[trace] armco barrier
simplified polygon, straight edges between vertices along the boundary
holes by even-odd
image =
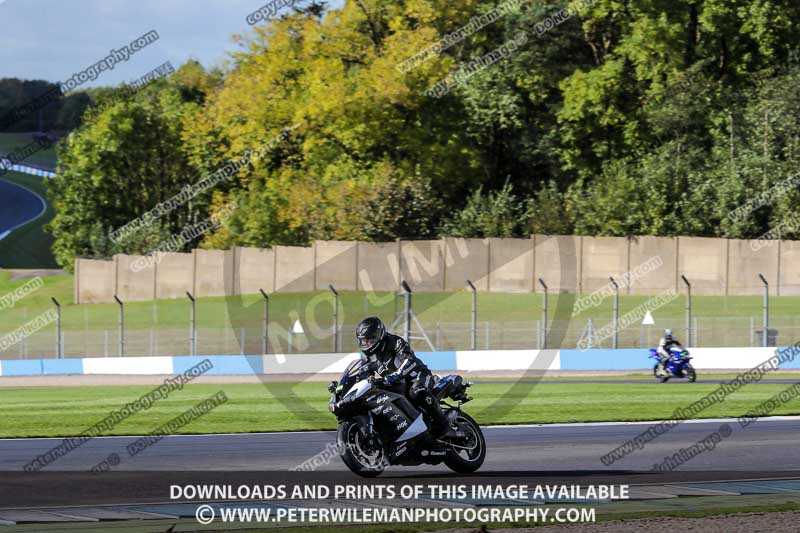
[[[0,376],[73,375],[169,375],[181,373],[208,358],[214,366],[207,374],[214,375],[289,374],[341,373],[352,360],[358,357],[358,353],[323,353],[315,354],[224,355],[202,356],[143,357],[64,359],[9,360],[0,361]],[[648,356],[648,349],[591,350],[509,350],[418,352],[419,357],[435,372],[449,371],[476,372],[498,370],[600,370],[649,371],[654,363]],[[692,348],[693,365],[698,369],[740,370],[754,368],[774,355],[776,348]],[[793,360],[781,363],[781,368],[800,369],[800,356]]]

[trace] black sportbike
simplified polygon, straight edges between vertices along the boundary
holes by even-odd
[[[369,364],[358,358],[347,367],[339,381],[332,381],[328,389],[333,394],[328,407],[339,421],[337,440],[340,455],[349,469],[360,476],[373,477],[380,475],[387,465],[413,466],[423,464],[435,465],[444,462],[450,469],[460,473],[474,472],[483,464],[486,453],[485,439],[479,426],[472,418],[461,410],[461,405],[471,400],[465,390],[471,385],[456,374],[437,379],[433,391],[435,398],[443,404],[442,409],[452,422],[452,429],[444,436],[434,440],[428,430],[424,414],[405,397],[405,384],[387,385],[381,378],[370,375]],[[457,405],[449,405],[444,399],[452,399]]]

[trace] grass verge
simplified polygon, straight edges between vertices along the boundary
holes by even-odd
[[[477,384],[470,390],[475,399],[464,408],[483,425],[496,424],[660,420],[671,417],[676,406],[688,406],[719,386],[714,384],[698,384],[670,387],[657,384],[579,384]],[[229,401],[179,430],[184,434],[234,433],[336,429],[336,420],[327,410],[328,395],[325,383],[272,383],[268,384],[191,384],[118,424],[107,435],[145,435],[220,390],[224,391]],[[66,387],[0,388],[0,437],[73,437],[154,388],[141,386],[118,386],[114,387]],[[789,386],[780,384],[758,384],[744,387],[701,413],[700,418],[738,417]],[[774,415],[800,414],[800,399],[796,398],[775,410]]]

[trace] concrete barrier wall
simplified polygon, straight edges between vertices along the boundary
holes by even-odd
[[[195,290],[194,283],[195,263],[193,254],[177,253],[159,253],[157,257],[156,276],[156,297],[159,299],[180,298],[184,298],[187,291],[191,292]]]
[[[275,258],[273,250],[265,249],[236,247],[234,251],[234,293],[239,294],[258,294],[259,289],[271,294],[274,290],[274,274]]]
[[[489,277],[489,244],[487,239],[474,239],[448,238],[444,240],[445,284],[445,290],[460,290],[467,287],[466,281],[471,280],[478,290],[487,290]]]
[[[274,291],[279,292],[309,292],[314,291],[315,287],[314,259],[315,251],[314,247],[299,247],[277,246],[273,248],[275,253],[275,278]]]
[[[357,243],[353,241],[316,241],[315,246],[316,290],[327,289],[330,284],[340,290],[356,290],[357,282]]]
[[[356,353],[322,353],[312,354],[228,355],[62,359],[0,360],[0,376],[65,375],[166,375],[183,373],[205,360],[209,360],[213,366],[205,373],[210,375],[306,374],[341,373],[349,363],[360,356]],[[417,352],[418,356],[435,372],[481,372],[501,370],[534,370],[547,371],[570,370],[582,371],[593,370],[651,371],[654,363],[646,349],[600,350],[504,350]],[[692,363],[697,370],[749,370],[773,358],[776,354],[776,348],[695,348],[691,349]],[[786,347],[777,349],[781,354],[780,369],[800,369],[800,357],[792,356],[792,350]],[[702,372],[697,379],[703,381]]]
[[[778,246],[779,264],[779,282],[776,290],[779,295],[800,295],[800,268],[797,267],[800,265],[800,241],[781,241]]]
[[[677,238],[642,236],[631,238],[629,242],[629,263],[630,282],[621,293],[630,294],[648,295],[663,294],[677,286],[682,290],[683,283],[678,279],[677,268]]]
[[[397,291],[401,283],[400,265],[400,242],[378,243],[358,242],[357,247],[357,289],[364,291]]]
[[[581,237],[571,236],[548,236],[536,235],[534,254],[535,265],[534,272],[535,279],[542,278],[548,286],[549,290],[556,292],[580,292],[581,267],[580,263],[581,253]]]
[[[445,270],[443,241],[436,240],[429,241],[401,241],[401,263],[400,267],[401,277],[409,283],[413,290],[422,291],[441,291],[445,289]]]
[[[489,261],[490,269],[488,290],[498,292],[531,292],[534,288],[534,239],[514,239],[490,238],[489,243],[490,256]]]
[[[116,289],[116,266],[114,261],[108,261],[85,259],[80,259],[76,261],[75,276],[75,303],[101,303],[113,301],[113,296]]]
[[[627,238],[611,237],[582,237],[580,249],[581,257],[581,288],[582,292],[590,293],[601,288],[608,286],[610,282],[609,278],[614,277],[618,284],[625,273],[629,271],[629,242]]]
[[[760,272],[772,287],[777,287],[779,256],[778,257],[779,241],[773,241],[729,240],[729,254],[728,293],[732,295],[746,295],[763,294],[763,284],[757,276]]]
[[[542,277],[552,292],[576,292],[587,294],[608,285],[610,275],[620,283],[622,294],[652,295],[674,290],[682,293],[686,290],[679,276],[684,275],[691,281],[694,295],[761,295],[763,288],[757,276],[760,272],[769,280],[771,295],[800,295],[800,241],[769,241],[682,237],[593,237],[536,235],[529,239],[456,239],[375,243],[340,241],[316,241],[312,247],[277,246],[272,249],[236,248],[232,251],[197,250],[192,254],[170,253],[160,254],[154,264],[135,271],[130,267],[142,258],[135,256],[118,255],[111,261],[76,259],[75,298],[78,303],[112,302],[115,293],[126,301],[141,301],[155,298],[182,298],[188,290],[199,296],[219,296],[227,294],[256,294],[260,288],[268,292],[308,292],[327,289],[329,283],[342,290],[397,292],[403,279],[416,291],[463,290],[469,278],[480,291],[507,292],[540,292],[538,279]]]
[[[193,296],[198,297],[223,296],[233,294],[234,280],[234,251],[194,249],[194,289]]]
[[[156,291],[156,277],[157,265],[153,262],[148,261],[142,256],[115,255],[114,259],[116,271],[116,293],[122,301],[145,301],[155,299]],[[139,270],[138,265],[145,265]]]
[[[678,272],[686,276],[691,282],[693,295],[728,295],[728,241],[724,239],[684,237],[678,237]]]

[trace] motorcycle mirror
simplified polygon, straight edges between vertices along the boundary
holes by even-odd
[[[331,381],[328,387],[328,391],[332,394],[334,393],[338,385],[338,382],[334,380],[335,381]]]

